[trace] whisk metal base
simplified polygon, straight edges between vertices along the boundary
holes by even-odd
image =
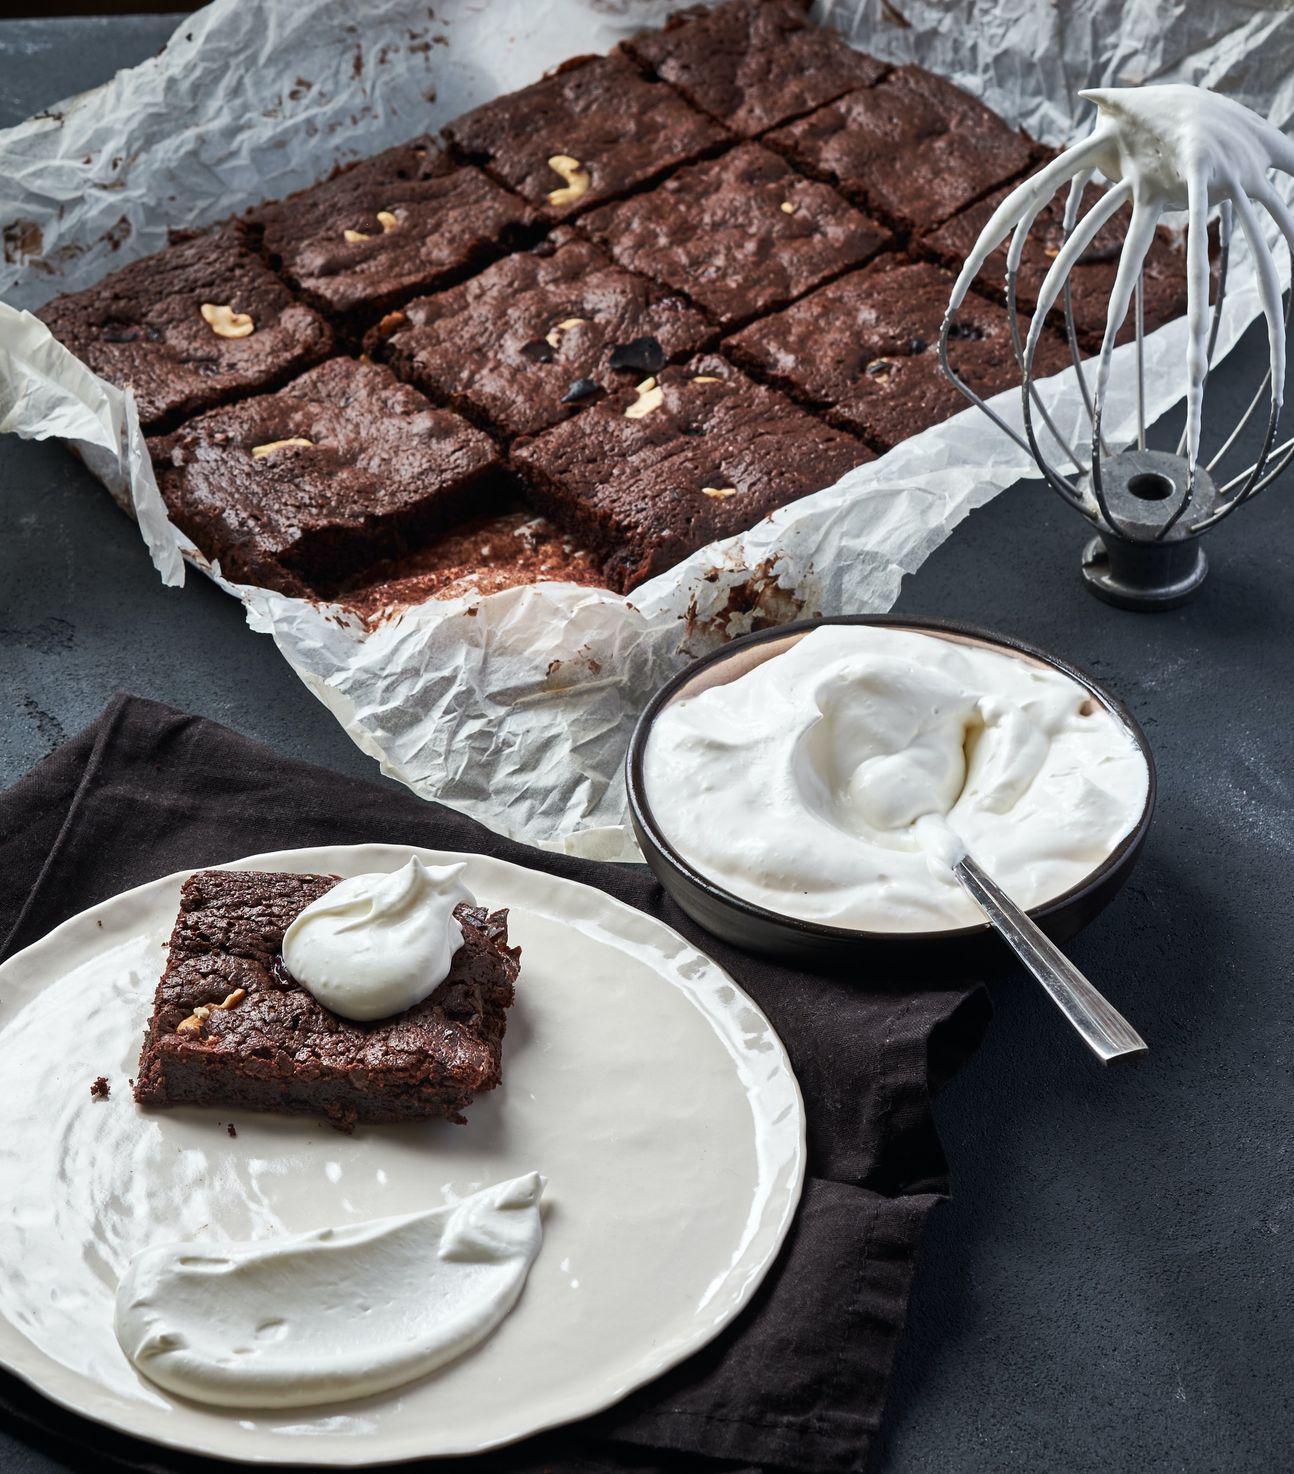
[[[1186,458],[1171,453],[1138,449],[1115,455],[1101,462],[1102,488],[1106,507],[1118,531],[1099,513],[1092,517],[1099,534],[1088,542],[1083,552],[1082,574],[1090,590],[1104,601],[1125,609],[1151,611],[1172,609],[1188,601],[1203,583],[1209,565],[1198,535],[1183,520],[1171,521],[1185,496],[1188,474]],[[1205,469],[1196,467],[1192,505],[1203,515],[1211,514],[1218,502],[1217,488]],[[1079,483],[1084,497],[1094,500],[1089,477]]]
[[[1090,591],[1105,602],[1121,608],[1146,612],[1165,611],[1182,605],[1192,597],[1204,581],[1208,566],[1207,557],[1198,542],[1160,545],[1128,543],[1110,534],[1094,536],[1083,549],[1081,573]],[[1166,555],[1147,561],[1146,554]]]

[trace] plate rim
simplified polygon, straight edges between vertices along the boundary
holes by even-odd
[[[797,1112],[796,1148],[782,1210],[763,1259],[737,1289],[727,1314],[694,1342],[654,1359],[649,1372],[594,1397],[584,1409],[543,1419],[525,1431],[479,1441],[470,1449],[453,1449],[435,1453],[404,1448],[375,1456],[365,1451],[365,1438],[355,1438],[354,1447],[312,1444],[310,1449],[230,1452],[216,1441],[141,1431],[130,1419],[134,1404],[85,1373],[67,1367],[36,1345],[0,1311],[0,1321],[15,1334],[17,1349],[29,1351],[28,1365],[10,1359],[0,1345],[0,1367],[56,1407],[150,1445],[248,1467],[300,1466],[307,1451],[309,1464],[321,1468],[375,1468],[411,1460],[471,1457],[503,1448],[606,1411],[712,1343],[747,1307],[780,1256],[801,1201],[807,1173],[807,1118],[803,1095],[786,1047],[761,1005],[721,965],[669,923],[589,883],[477,851],[439,849],[424,845],[372,841],[358,843],[324,844],[263,851],[214,864],[187,867],[125,889],[71,915],[41,937],[0,962],[0,988],[11,965],[57,944],[62,934],[95,919],[104,909],[177,884],[201,870],[254,869],[323,853],[385,851],[486,861],[563,888],[572,887],[667,934],[676,946],[669,959],[675,961],[681,949],[701,959],[765,1025]],[[37,1377],[46,1367],[63,1386],[54,1391]],[[77,1390],[93,1388],[94,1399],[77,1401]],[[195,1407],[200,1411],[237,1415],[238,1410]],[[0,1034],[8,1022],[0,1018]]]

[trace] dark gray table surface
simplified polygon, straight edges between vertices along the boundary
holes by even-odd
[[[937,1115],[954,1176],[954,1200],[934,1217],[926,1241],[877,1468],[888,1474],[1260,1470],[1294,1467],[1294,1200],[1289,1151],[1294,1135],[1294,921],[1289,894],[1294,835],[1290,730],[1294,717],[1293,477],[1211,536],[1212,576],[1192,606],[1156,617],[1116,612],[1090,598],[1076,576],[1083,524],[1037,483],[1014,488],[974,515],[903,587],[899,611],[962,618],[1025,636],[1093,670],[1137,712],[1158,755],[1161,803],[1142,864],[1127,889],[1071,950],[1147,1037],[1152,1052],[1141,1066],[1102,1073],[1026,979],[1012,971],[990,981],[997,1015],[985,1047],[943,1095]],[[0,784],[9,782],[96,714],[119,687],[209,715],[277,748],[347,772],[378,776],[262,637],[248,631],[237,604],[197,577],[181,592],[161,588],[135,529],[85,471],[60,449],[0,439]],[[171,31],[167,17],[0,23],[0,125],[11,123],[149,55]],[[1234,417],[1264,366],[1264,339],[1252,331],[1216,378],[1209,411],[1215,425]],[[75,1467],[53,1444],[33,1450],[0,1429],[0,1469],[39,1472]],[[1177,421],[1153,439],[1172,443]]]

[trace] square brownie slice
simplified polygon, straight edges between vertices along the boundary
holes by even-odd
[[[161,491],[174,521],[229,578],[301,596],[328,593],[373,561],[406,552],[463,515],[485,511],[507,479],[492,441],[457,415],[432,406],[418,391],[397,381],[388,367],[335,357],[276,392],[212,411],[149,445]]]
[[[443,131],[461,157],[482,166],[551,218],[571,217],[600,202],[641,187],[671,168],[722,146],[732,136],[714,120],[695,110],[666,84],[647,80],[625,57],[577,57],[537,83],[491,101],[450,123]]]
[[[1075,329],[1081,346],[1090,353],[1098,350],[1104,335],[1108,305],[1131,212],[1130,204],[1118,212],[1103,226],[1069,274]],[[1160,226],[1143,266],[1145,331],[1150,331],[1184,314],[1187,306],[1185,252],[1168,229]],[[1032,316],[1046,274],[1063,244],[1066,188],[1043,209],[1030,230],[1017,277],[1017,307]],[[916,248],[958,272],[992,214],[1009,191],[1008,187],[965,209],[937,229],[917,237]],[[975,284],[976,289],[1004,303],[1008,238],[989,258]],[[1048,321],[1064,332],[1063,299],[1058,299]],[[1135,331],[1131,311],[1118,334],[1118,342],[1131,341]],[[1080,218],[1102,192],[1089,185],[1080,208]]]
[[[757,143],[745,143],[719,158],[682,169],[651,192],[592,211],[581,223],[623,267],[655,278],[688,295],[721,325],[728,328],[786,303],[827,279],[870,258],[889,241],[888,232],[847,203],[830,187],[802,177],[783,159]]]
[[[936,346],[954,277],[935,266],[890,255],[821,288],[780,313],[755,323],[724,343],[725,350],[740,363],[826,412],[828,418],[884,450],[970,406],[941,369]],[[958,314],[948,352],[953,368],[984,398],[1021,384],[1003,308],[970,294]],[[1035,356],[1035,374],[1042,378],[1071,364],[1066,345],[1046,333]]]
[[[117,270],[90,288],[54,299],[37,313],[58,339],[100,377],[134,391],[142,426],[152,432],[242,395],[271,388],[325,356],[332,349],[332,330],[316,312],[299,301],[249,247],[240,226],[227,226],[177,241],[163,250]]]
[[[502,1043],[519,968],[520,949],[508,946],[507,913],[460,905],[455,912],[464,934],[445,981],[424,1001],[388,1019],[362,1023],[340,1018],[322,1005],[284,970],[280,951],[285,930],[300,912],[339,882],[333,875],[211,870],[187,878],[141,1052],[135,1098],[148,1106],[199,1105],[317,1115],[348,1131],[358,1122],[382,1123],[441,1117],[460,1122],[471,1099],[500,1083]]]
[[[806,170],[839,186],[846,194],[903,232],[931,228],[1002,183],[1022,173],[1036,156],[1036,146],[968,93],[915,65],[898,68],[872,87],[856,90],[768,136],[769,144],[784,151]]]
[[[536,212],[476,169],[456,164],[431,142],[420,138],[364,160],[305,190],[253,210],[249,219],[272,263],[313,303],[353,332],[406,295],[430,290],[538,235]]]
[[[849,470],[873,456],[856,438],[823,423],[774,390],[755,383],[718,355],[702,355],[682,366],[668,367],[627,393],[605,399],[586,412],[514,447],[513,459],[529,480],[534,503],[603,559],[607,585],[624,593],[714,540],[746,531],[775,508],[832,485]]]
[[[480,275],[439,295],[417,299],[386,318],[370,340],[371,351],[389,361],[400,376],[506,438],[536,432],[565,418],[603,394],[620,389],[703,347],[714,332],[704,317],[681,296],[614,265],[597,247],[562,228],[557,248],[517,254],[494,264]]]
[[[622,43],[623,50],[641,65],[679,90],[690,102],[744,136],[751,137],[812,110],[853,89],[875,83],[886,70],[881,63],[850,46],[836,31],[811,23],[800,0],[729,0],[713,8],[703,5],[673,13],[663,30],[646,32]]]

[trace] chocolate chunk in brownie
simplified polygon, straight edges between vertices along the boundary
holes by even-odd
[[[952,276],[929,263],[910,263],[889,255],[814,292],[782,312],[755,323],[725,342],[725,348],[737,361],[826,412],[828,417],[884,450],[968,407],[968,401],[944,374],[938,361],[938,338],[953,282]],[[957,316],[948,354],[953,367],[983,398],[1020,385],[1021,375],[1014,356],[1006,313],[1001,307],[970,294]],[[1048,332],[1040,342],[1034,372],[1041,378],[1070,365],[1067,347]]]
[[[337,595],[339,603],[369,620],[380,619],[386,612],[433,600],[495,593],[504,589],[548,581],[604,586],[598,561],[547,520],[523,509],[473,521],[439,536],[422,550],[371,568],[355,585]]]
[[[1131,205],[1122,208],[1103,226],[1069,274],[1074,320],[1080,346],[1089,351],[1098,350],[1104,335],[1108,307],[1131,212]],[[1144,262],[1144,325],[1148,332],[1184,314],[1187,305],[1185,251],[1167,228],[1160,227]],[[1021,260],[1017,281],[1017,307],[1032,315],[1045,278],[1064,241],[1065,188],[1046,205],[1031,227]],[[1004,187],[916,240],[917,248],[958,272],[969,255],[988,219],[1010,190]],[[1004,302],[1008,238],[989,258],[975,284],[976,288]],[[1102,191],[1089,185],[1080,208],[1081,215],[1091,208]],[[1118,342],[1129,341],[1135,333],[1131,310],[1118,334]],[[1048,319],[1063,332],[1063,300],[1059,298]]]
[[[1022,173],[1036,156],[1036,146],[973,97],[947,81],[914,65],[894,70],[873,87],[856,90],[768,136],[769,144],[782,150],[807,170],[838,185],[846,194],[904,232],[932,228],[1000,184]]]
[[[418,391],[397,381],[388,367],[336,357],[275,392],[207,413],[150,445],[161,491],[174,521],[230,579],[298,595],[327,594],[372,561],[406,552],[460,517],[488,509],[507,478],[490,438],[451,412],[433,407]]]
[[[272,263],[310,300],[352,331],[409,294],[428,291],[537,234],[536,212],[474,168],[457,165],[424,138],[399,146],[358,163],[307,189],[254,210],[249,219]]]
[[[718,159],[683,168],[651,192],[592,211],[581,224],[601,241],[620,264],[685,292],[725,328],[787,303],[824,280],[866,260],[887,244],[888,232],[847,203],[830,187],[804,178],[779,157],[756,143],[743,144]]]
[[[689,101],[744,136],[753,136],[812,110],[857,87],[872,85],[884,72],[882,64],[852,47],[834,30],[812,24],[799,0],[729,0],[715,7],[699,6],[673,14],[664,29],[644,33],[623,43],[623,49],[642,66],[677,88]]]
[[[621,388],[702,347],[713,331],[701,314],[680,296],[612,264],[596,246],[568,234],[553,254],[522,253],[500,261],[473,279],[436,296],[420,298],[383,320],[382,329],[370,338],[371,350],[391,363],[399,375],[505,437],[537,432],[577,411],[603,393]]]
[[[565,218],[648,183],[668,169],[721,146],[730,135],[712,119],[694,109],[664,83],[648,81],[626,58],[616,56],[575,59],[538,83],[488,102],[449,124],[443,131],[461,156],[484,167],[552,218]]]
[[[143,427],[152,432],[231,399],[270,388],[326,355],[332,348],[331,329],[315,311],[300,302],[249,247],[240,226],[227,226],[182,240],[108,275],[93,287],[54,299],[37,313],[60,341],[104,380],[133,389]]]
[[[754,383],[718,355],[701,355],[682,366],[668,367],[627,392],[608,397],[584,413],[514,447],[513,459],[529,480],[535,504],[603,558],[608,586],[625,592],[712,541],[745,531],[774,509],[830,485],[873,454],[856,439],[825,424],[776,391]]]
[[[458,1121],[473,1097],[500,1082],[502,1040],[519,970],[519,949],[508,946],[507,915],[461,904],[455,913],[464,935],[447,977],[425,1001],[389,1019],[362,1023],[340,1018],[323,1006],[284,970],[280,953],[284,932],[298,913],[337,884],[338,876],[246,871],[203,871],[190,876],[182,887],[179,911],[140,1058],[136,1100],[151,1107],[189,1104],[313,1114],[347,1131],[357,1122],[394,1122],[439,1116]]]

